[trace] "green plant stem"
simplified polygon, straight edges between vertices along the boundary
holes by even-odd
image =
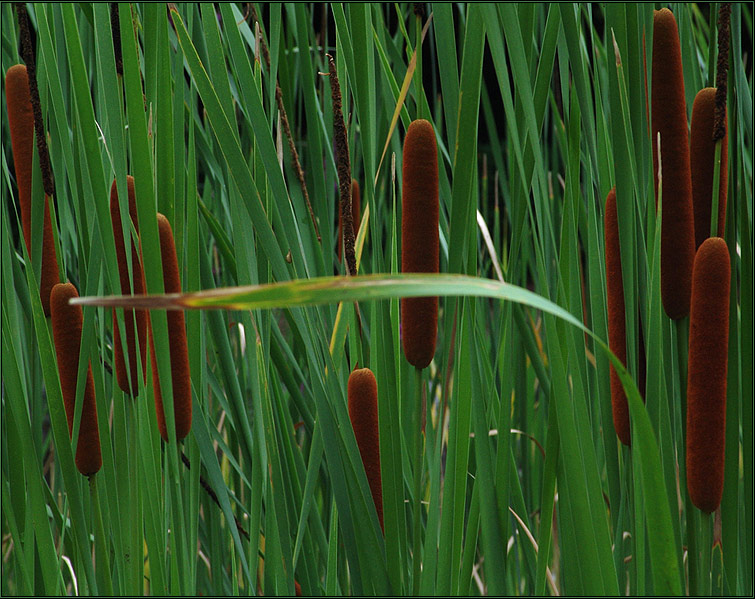
[[[703,596],[710,596],[712,591],[711,567],[712,537],[713,514],[701,513],[700,523],[701,523],[700,529],[701,533],[700,540],[701,556],[700,561],[701,569],[700,567],[701,576],[699,582],[700,586],[698,595]]]
[[[715,146],[714,169],[712,189],[711,212],[711,225],[710,236],[714,237],[718,236],[718,223],[719,201],[720,172],[721,166],[721,157],[723,140],[718,140]]]
[[[142,538],[140,526],[141,522],[141,514],[139,509],[140,493],[138,462],[139,442],[137,435],[137,424],[136,405],[135,400],[127,403],[126,413],[127,412],[129,443],[128,461],[131,499],[129,503],[129,509],[131,513],[131,528],[128,555],[126,559],[126,569],[129,574],[128,578],[132,594],[143,594],[142,569],[142,560],[138,558],[143,552]]]
[[[688,560],[688,577],[690,593],[698,591],[698,567],[699,563],[696,540],[695,510],[688,492],[686,482],[686,464],[685,459],[686,451],[686,414],[687,410],[686,399],[687,371],[688,336],[688,317],[685,318],[675,321],[677,349],[677,357],[679,369],[679,381],[683,436],[679,467],[681,474],[680,481],[684,486],[682,492],[685,498],[685,507],[687,542]]]
[[[420,17],[416,15],[415,20],[415,35],[416,65],[414,77],[416,86],[417,118],[424,118],[422,107],[424,106],[423,97],[422,68],[422,21]]]
[[[413,518],[413,575],[412,579],[413,589],[413,595],[417,595],[419,590],[421,559],[420,550],[421,532],[421,485],[423,456],[422,451],[422,432],[421,428],[423,386],[421,369],[415,367],[416,397],[415,413],[413,426],[414,436],[414,495]]]
[[[95,474],[89,477],[89,483],[94,522],[95,545],[96,563],[97,573],[101,574],[104,587],[104,594],[108,596],[113,596],[113,588],[110,567],[110,561],[108,547],[105,536],[99,498],[97,491],[97,475]]]

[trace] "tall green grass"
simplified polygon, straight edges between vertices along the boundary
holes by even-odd
[[[49,327],[38,296],[39,261],[31,261],[22,242],[5,103],[2,110],[2,295],[2,594],[294,594],[296,580],[305,594],[749,594],[753,593],[752,84],[752,9],[733,4],[729,96],[729,197],[725,230],[732,263],[727,414],[726,478],[721,511],[707,520],[684,499],[684,399],[681,395],[678,328],[664,315],[660,299],[660,220],[656,217],[644,83],[652,52],[652,4],[428,4],[425,20],[418,23],[410,4],[255,4],[263,23],[257,31],[249,4],[123,4],[118,5],[124,72],[117,75],[110,12],[107,4],[27,4],[36,44],[38,80],[56,183],[53,211],[59,264],[83,296],[114,296],[120,288],[108,202],[112,178],[126,199],[126,174],[134,175],[147,290],[163,292],[156,212],[167,215],[174,231],[184,291],[254,286],[187,299],[186,319],[194,403],[192,432],[180,445],[160,441],[149,370],[135,400],[123,395],[113,377],[112,310],[85,306],[81,366],[92,360],[104,465],[90,485],[75,469]],[[440,165],[440,276],[400,276],[401,145],[408,123],[419,116],[434,122]],[[338,193],[326,51],[334,55],[343,96],[353,176],[360,182],[364,216],[356,243],[360,277],[347,279],[336,254]],[[423,461],[414,463],[416,375],[401,352],[399,296],[440,295],[438,349],[420,384],[426,401]],[[372,368],[377,380],[385,535],[381,530],[348,415],[345,384],[355,366]],[[607,349],[603,205],[616,185],[627,314],[628,366],[623,369]],[[714,80],[716,5],[673,4],[680,34],[689,116],[696,91]],[[625,382],[632,419],[633,448],[620,445],[612,426],[609,381],[611,360]],[[173,426],[168,335],[164,310],[151,313],[169,431]],[[322,239],[318,240],[278,117],[277,79]],[[2,4],[2,72],[20,61],[15,10]],[[41,248],[42,182],[35,165],[32,256]],[[635,382],[640,325],[647,350],[646,404]],[[414,545],[414,504],[420,499],[420,544]],[[270,69],[258,49],[260,37],[270,49]]]

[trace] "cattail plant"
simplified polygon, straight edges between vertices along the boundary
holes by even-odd
[[[348,411],[373,498],[381,528],[383,528],[383,516],[382,493],[380,463],[377,394],[377,384],[374,375],[369,368],[353,370],[348,381]]]
[[[34,125],[34,118],[29,85],[29,78],[26,66],[19,64],[11,67],[6,74],[5,86],[9,125],[20,207],[23,234],[29,256],[32,257],[32,221],[32,202],[31,198],[33,151],[35,134]],[[60,282],[49,207],[49,198],[46,193],[43,216],[42,263],[40,286],[40,297],[45,315],[50,317],[50,293],[54,285]]]
[[[359,228],[361,219],[361,208],[360,187],[358,182],[356,179],[352,179],[351,190],[351,204],[353,227],[355,237]],[[343,231],[343,218],[339,209],[338,228],[338,258],[340,262],[342,259]]]
[[[347,133],[342,111],[342,94],[334,60],[331,55],[327,54],[329,66],[329,80],[333,105],[333,118],[335,153],[337,168],[340,201],[339,208],[339,215],[343,222],[343,235],[338,237],[343,241],[346,260],[347,274],[353,276],[357,274],[355,251],[355,230],[351,200],[351,192],[352,184],[350,158]]]
[[[704,512],[713,512],[719,505],[722,497],[724,476],[725,427],[728,348],[730,272],[730,258],[726,242],[720,236],[705,239],[696,253],[693,271],[688,365],[686,458],[688,491],[693,504]]]
[[[714,172],[715,149],[716,143],[713,136],[714,128],[716,96],[716,88],[708,87],[699,91],[694,100],[691,123],[690,150],[690,159],[696,250],[711,235],[711,203]],[[724,135],[721,147],[721,156],[717,228],[718,236],[722,237],[724,232],[727,197],[728,135],[726,121],[724,116]]]
[[[656,140],[659,132],[661,137],[662,191],[661,273],[661,290],[662,302],[667,315],[674,320],[684,318],[689,312],[692,266],[694,258],[694,231],[687,121],[680,44],[676,21],[672,12],[665,8],[654,12],[652,67],[652,98],[651,102],[652,140]],[[656,197],[658,192],[658,149],[653,142],[653,157]]]
[[[146,382],[147,315],[145,310],[124,309],[124,318],[129,367],[127,370],[120,331],[113,309],[113,339],[116,374],[118,385],[126,393],[136,394],[138,387],[137,334],[138,336],[139,350],[144,378]],[[128,295],[131,291],[122,223],[120,214],[117,187],[114,179],[111,189],[110,207],[121,289],[121,294]],[[133,273],[133,294],[144,294],[146,289],[140,253],[132,241],[131,246],[131,261]],[[138,222],[133,177],[127,176],[129,214],[138,235]],[[136,332],[134,325],[134,316],[136,320]],[[126,237],[130,239],[130,232]]]
[[[76,288],[70,283],[58,283],[53,288],[50,295],[51,321],[59,374],[70,436],[73,431],[77,382],[83,321],[82,307],[69,305],[69,299],[79,297]],[[75,462],[80,473],[89,477],[99,471],[102,461],[98,428],[94,382],[90,364],[88,366],[84,392]]]
[[[609,348],[626,367],[626,336],[625,305],[616,200],[615,186],[608,194],[605,209],[605,248]],[[610,379],[613,421],[618,438],[627,446],[631,446],[628,403],[622,384],[612,364],[610,370]]]
[[[438,169],[436,139],[432,124],[423,118],[410,123],[404,142],[403,159],[402,232],[402,273],[437,273],[439,268],[439,247],[438,224],[439,215],[438,192]],[[438,314],[438,297],[421,297],[417,298],[401,298],[401,320],[403,348],[407,361],[420,370],[429,365],[435,352]]]
[[[179,442],[187,435],[191,427],[192,415],[192,403],[188,351],[183,311],[168,311],[167,318],[172,378],[173,403],[175,418],[176,438]],[[172,230],[169,222],[165,216],[157,213],[162,262],[164,287],[166,293],[181,293],[181,288],[176,250]],[[164,412],[162,392],[157,369],[157,362],[151,326],[149,332],[156,411],[159,430],[163,439],[168,442],[168,434]]]

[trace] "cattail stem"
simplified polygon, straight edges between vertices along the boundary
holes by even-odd
[[[129,533],[125,535],[124,558],[126,565],[128,585],[126,587],[134,596],[143,593],[143,561],[137,557],[142,544],[142,512],[143,508],[141,499],[140,478],[140,447],[137,421],[138,417],[137,412],[138,407],[136,402],[125,402],[128,422],[129,448],[128,460],[130,481],[129,492],[130,520],[128,521]],[[128,590],[123,594],[129,594]]]
[[[683,443],[686,448],[686,440],[687,404],[686,400],[687,390],[687,367],[689,319],[685,318],[674,321],[676,336],[676,345],[679,373],[680,399],[679,403],[682,412],[683,434]],[[697,533],[696,514],[690,498],[689,493],[684,493],[685,498],[686,532],[687,547],[688,553],[689,589],[691,594],[692,589],[697,589],[699,576],[698,572],[697,545],[696,539]],[[680,484],[686,484],[686,465],[684,460],[680,460]]]
[[[108,546],[105,534],[99,495],[97,491],[97,477],[96,474],[89,477],[90,496],[93,513],[95,542],[96,566],[96,573],[101,576],[102,587],[106,596],[114,596]]]
[[[222,508],[216,493],[204,477],[200,474],[199,479],[200,485],[203,489],[213,501],[220,510]],[[248,541],[250,540],[250,536],[241,523],[241,521],[234,515],[235,524],[240,534]],[[187,469],[191,470],[191,464],[189,459],[182,450],[180,453],[181,460]]]
[[[317,223],[313,212],[303,171],[291,131],[286,109],[283,102],[282,93],[277,77],[274,85],[276,85],[275,94],[276,102],[281,118],[281,124],[287,139],[289,148],[292,158],[292,164],[300,184],[303,196],[311,218],[318,242],[321,242],[321,237]],[[260,33],[259,40],[260,48],[269,73],[271,64],[269,51],[263,36]],[[262,24],[258,17],[255,7],[252,4],[251,9],[252,18],[260,28]]]
[[[702,512],[700,515],[700,529],[701,533],[700,542],[701,551],[700,560],[700,587],[698,595],[702,597],[711,596],[712,581],[711,572],[712,537],[713,513],[706,513]]]
[[[711,206],[711,215],[710,236],[715,238],[719,233],[719,225],[718,220],[719,214],[719,204],[720,190],[719,192],[721,174],[722,160],[721,161],[723,140],[717,140],[715,147],[714,167]]]
[[[421,485],[423,465],[422,405],[423,390],[422,369],[415,367],[415,382],[416,386],[414,420],[412,427],[414,434],[414,479],[413,498],[414,502],[413,509],[413,574],[412,579],[413,595],[419,595],[419,590],[421,563]],[[438,432],[442,435],[442,427]]]
[[[415,3],[414,14],[415,12],[415,37],[416,63],[414,81],[416,86],[417,118],[424,118],[424,94],[422,74],[422,19],[423,7],[418,8],[419,3]]]

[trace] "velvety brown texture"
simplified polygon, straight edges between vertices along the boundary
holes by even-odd
[[[351,193],[352,216],[355,238],[359,229],[361,218],[361,208],[360,187],[358,181],[352,178]],[[342,259],[343,231],[343,218],[339,209],[338,228],[338,258],[340,262]]]
[[[692,200],[687,119],[680,45],[676,21],[671,11],[665,8],[654,12],[651,115],[652,123],[652,144],[656,197],[657,204],[658,171],[657,134],[661,134],[662,210],[661,254],[661,293],[663,306],[668,316],[673,319],[681,319],[689,314],[692,266],[694,258],[694,224]]]
[[[691,123],[690,157],[695,237],[695,245],[697,249],[710,236],[711,226],[712,192],[714,170],[715,146],[713,135],[716,88],[709,87],[699,91],[694,100]],[[724,134],[721,150],[717,235],[723,238],[725,228],[728,178],[728,135],[726,119],[724,119]]]
[[[115,313],[113,309],[113,337],[116,376],[119,387],[126,393],[136,395],[139,389],[136,336],[138,333],[139,351],[143,372],[143,377],[146,383],[147,316],[148,311],[125,309],[124,314],[129,370],[126,366],[121,336]],[[117,187],[114,179],[111,189],[110,210],[120,279],[121,293],[128,296],[131,292],[122,223],[120,214]],[[131,247],[131,259],[133,274],[133,294],[140,295],[146,293],[146,288],[140,253],[132,240]],[[128,211],[137,233],[139,232],[133,177],[127,176],[128,200]],[[136,335],[134,328],[134,311],[136,315]],[[130,232],[127,228],[128,238],[130,238]]]
[[[26,66],[18,64],[9,68],[6,74],[5,88],[10,132],[16,178],[17,182],[23,234],[28,254],[32,257],[31,241],[32,211],[31,198],[34,137],[34,119],[30,95],[29,82]],[[45,315],[50,317],[50,294],[53,286],[59,282],[59,274],[52,229],[49,207],[49,198],[45,194],[43,225],[40,297]]]
[[[427,120],[419,119],[410,124],[404,142],[402,171],[403,177],[402,216],[402,273],[439,273],[439,248],[438,225],[439,214],[438,191],[438,169],[436,140],[432,125]],[[401,298],[401,312],[402,346],[407,360],[418,369],[429,365],[435,353],[438,313],[438,297],[422,297],[418,298]]]
[[[80,306],[72,306],[68,304],[69,300],[79,296],[76,288],[70,283],[54,285],[50,296],[51,312],[51,321],[59,374],[70,436],[73,431],[78,367],[83,321],[83,314]],[[88,365],[75,461],[77,468],[83,475],[89,476],[98,472],[102,464],[98,426],[94,383],[90,364]]]
[[[178,441],[182,440],[190,431],[192,418],[192,403],[188,351],[184,317],[183,311],[167,310],[167,320],[172,377],[172,382],[176,435]],[[163,270],[164,288],[166,293],[180,293],[181,289],[175,245],[171,227],[166,217],[157,213]],[[149,330],[156,412],[159,430],[163,439],[168,442],[168,436],[161,389],[158,375],[156,355],[151,325]]]
[[[607,295],[608,331],[609,347],[625,366],[627,362],[625,306],[617,213],[615,187],[607,195],[604,218]],[[612,364],[610,370],[610,380],[613,422],[618,437],[626,446],[631,446],[628,402],[620,379]]]
[[[377,399],[377,385],[375,377],[369,368],[353,370],[348,381],[348,411],[372,494],[381,528],[383,528],[383,512],[379,444],[378,412]]]
[[[697,252],[694,263],[690,320],[687,395],[687,426],[686,449],[687,484],[693,505],[706,512],[713,512],[720,503],[723,492],[729,313],[730,267],[729,252],[725,241],[717,236],[704,241]]]

